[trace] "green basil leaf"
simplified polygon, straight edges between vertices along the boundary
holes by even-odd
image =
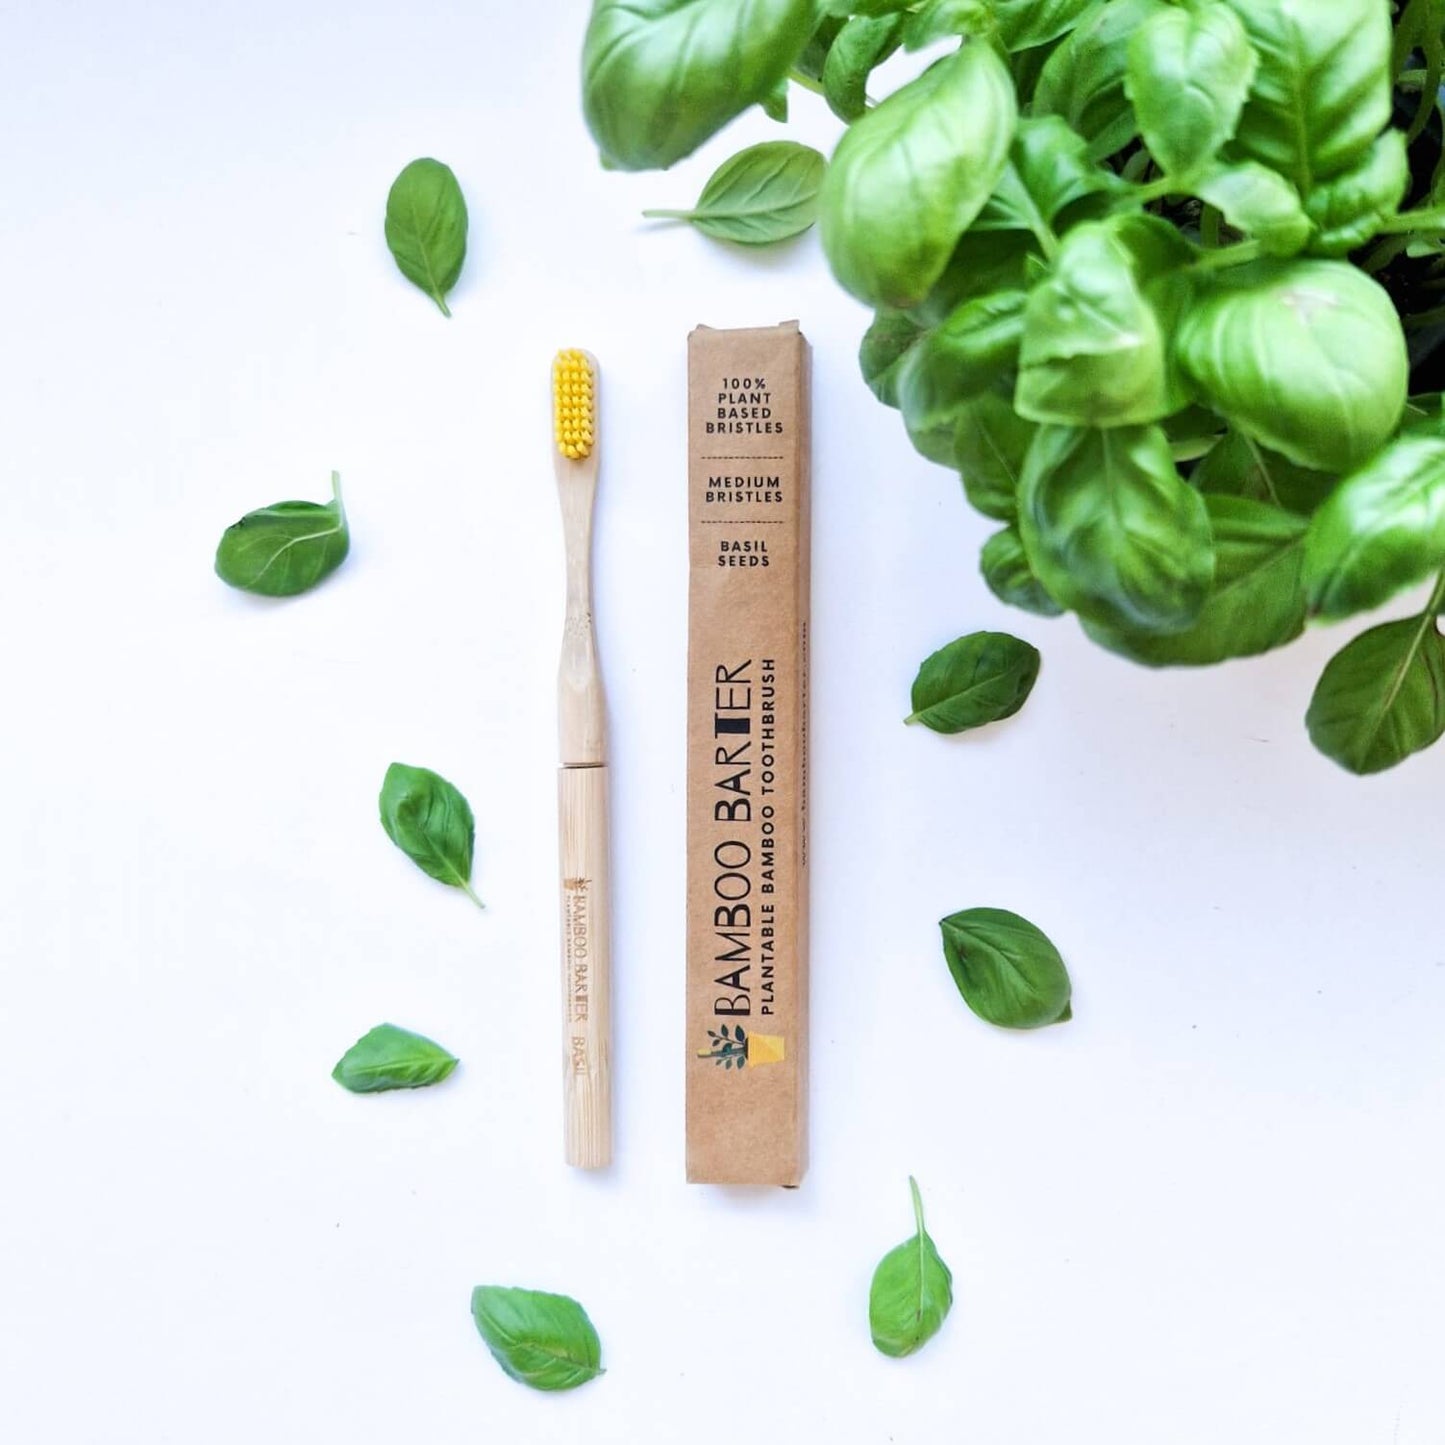
[[[335,1066],[331,1077],[354,1094],[425,1087],[446,1079],[456,1067],[458,1059],[429,1038],[389,1024],[380,1024],[356,1041]]]
[[[926,429],[915,424],[907,428],[910,442],[919,455],[936,464],[951,469],[957,467],[957,421],[951,418]]]
[[[1202,3],[1186,8],[1172,8],[1150,15],[1129,42],[1125,88],[1148,148],[1166,175],[1183,178],[1203,168],[1233,135],[1258,64],[1241,19],[1224,3]]]
[[[1432,435],[1445,435],[1445,392],[1413,394],[1408,400],[1402,427],[1403,432],[1422,432]]]
[[[483,905],[470,885],[476,824],[468,801],[454,785],[428,769],[393,763],[387,770],[379,800],[381,823],[389,838],[430,877],[463,890],[479,907]]]
[[[468,226],[467,206],[455,176],[448,166],[428,157],[407,164],[392,184],[387,199],[384,229],[387,245],[402,275],[432,298],[444,316],[451,316],[445,297],[456,284],[465,261]]]
[[[472,1293],[471,1308],[476,1327],[494,1358],[509,1377],[540,1391],[571,1390],[602,1375],[600,1339],[583,1306],[567,1296],[545,1292],[495,1286],[477,1286]]]
[[[918,341],[899,364],[896,387],[898,402],[911,438],[925,455],[931,455],[926,438],[941,437],[942,451],[934,458],[949,466],[956,466],[955,437],[965,403],[1013,372],[1018,355],[1026,293],[1019,291],[1001,291],[963,303],[946,321]]]
[[[1403,413],[1408,385],[1408,360],[1399,318],[1386,290],[1351,265],[1335,261],[1298,259],[1237,266],[1213,275],[1188,309],[1177,335],[1176,357],[1209,406],[1263,443],[1301,465],[1322,470],[1348,470],[1361,463],[1394,433]]]
[[[351,539],[340,491],[339,473],[332,472],[333,500],[324,504],[302,501],[285,501],[248,513],[225,530],[218,546],[214,564],[217,575],[230,586],[264,596],[289,597],[311,589],[337,569],[348,554]]]
[[[912,1176],[909,1180],[915,1223],[915,1235],[887,1253],[874,1271],[869,1294],[869,1323],[873,1343],[880,1352],[894,1358],[911,1355],[936,1334],[952,1307],[952,1276],[925,1227],[920,1192]]]
[[[987,37],[997,33],[997,23],[990,0],[929,0],[919,10],[908,16],[903,35],[903,47],[910,52],[921,49],[937,41],[954,36]]]
[[[1352,168],[1313,187],[1305,208],[1317,231],[1309,246],[1311,254],[1340,257],[1369,241],[1398,212],[1410,185],[1410,165],[1404,133],[1388,128]]]
[[[926,332],[907,313],[885,309],[879,312],[861,340],[859,352],[860,370],[866,383],[880,401],[891,408],[898,406],[897,387],[898,373],[909,351]]]
[[[853,123],[840,141],[824,181],[820,220],[823,245],[836,277],[848,291],[871,304],[906,307],[923,300],[945,270],[961,235],[979,212],[1002,174],[1017,115],[1012,80],[1001,59],[988,46],[969,44],[939,62]]]
[[[786,77],[759,103],[768,118],[779,124],[786,124],[789,118],[789,101],[790,85]]]
[[[1002,602],[1042,617],[1056,617],[1064,612],[1039,581],[1030,564],[1017,527],[1009,526],[991,536],[981,549],[980,568],[985,582],[991,592]]]
[[[1340,484],[1317,512],[1311,524],[1305,559],[1305,580],[1311,608],[1325,618],[1338,619],[1382,605],[1402,589],[1424,580],[1445,566],[1445,438],[1427,433],[1406,433],[1371,458]]]
[[[1205,407],[1192,404],[1162,420],[1160,424],[1169,440],[1175,462],[1196,461],[1217,447],[1225,431],[1225,423]]]
[[[938,733],[956,734],[1011,717],[1022,708],[1036,681],[1041,664],[1040,653],[1031,645],[1006,633],[978,632],[959,638],[928,657],[921,666],[912,687],[912,711],[905,722],[920,723]]]
[[[1253,161],[1211,167],[1194,181],[1191,190],[1203,200],[1219,209],[1231,226],[1256,238],[1267,256],[1289,257],[1298,253],[1309,241],[1313,227],[1293,186],[1275,172]]]
[[[1002,1028],[1033,1029],[1071,1019],[1071,981],[1058,949],[1038,927],[1011,911],[991,908],[972,908],[951,915],[941,921],[944,955],[953,978],[967,1006],[979,1017]]]
[[[1092,0],[992,0],[1000,38],[1008,51],[1018,51],[1045,44],[1057,39],[1077,24],[1090,8]]]
[[[1002,521],[1012,521],[1017,515],[1017,490],[1038,427],[1018,415],[1013,405],[1010,385],[1000,389],[991,390],[969,400],[960,410],[953,436],[954,458],[968,502],[983,515]]]
[[[816,20],[813,0],[595,0],[583,50],[583,107],[586,121],[601,151],[621,170],[663,169],[689,154],[741,112],[773,95],[810,39]]]
[[[1153,422],[1177,410],[1183,399],[1171,384],[1167,339],[1161,321],[1139,285],[1133,253],[1112,227],[1086,222],[1066,235],[1049,276],[1032,290],[1024,315],[1016,404],[1021,415],[1032,420],[1079,425],[1120,426]]]
[[[797,73],[816,84],[820,84],[828,52],[845,23],[845,18],[825,15],[818,23],[793,66]]]
[[[1117,178],[1088,158],[1086,142],[1057,115],[1020,119],[1008,161],[998,186],[971,228],[973,233],[991,230],[1025,230],[1041,237],[1046,236],[1061,211],[1084,196],[1114,190]]]
[[[1251,656],[1285,645],[1303,633],[1306,615],[1304,590],[1301,579],[1306,519],[1262,502],[1218,494],[1205,497],[1216,561],[1214,580],[1196,621],[1186,631],[1162,636],[1113,630],[1085,620],[1084,628],[1095,641],[1132,660],[1153,667],[1210,665],[1232,658]]]
[[[1184,631],[1199,616],[1215,571],[1208,515],[1202,497],[1179,478],[1165,433],[1157,426],[1097,430],[1044,426],[1034,438],[1019,487],[1020,530],[1030,560],[1042,584],[1057,601],[1092,620],[1120,630],[1165,633]]]
[[[1000,290],[1026,288],[1031,279],[1030,267],[1042,258],[1034,236],[1015,231],[982,231],[972,229],[959,240],[941,274],[923,298],[908,308],[908,314],[925,328],[940,324],[966,300]]]
[[[879,17],[907,10],[915,0],[822,0],[821,8],[826,13],[842,17]]]
[[[1115,154],[1138,135],[1138,123],[1125,91],[1129,45],[1133,36],[1152,16],[1166,10],[1165,0],[1111,0],[1093,5],[1049,57],[1040,74],[1034,94],[1033,115],[1057,114],[1088,142],[1088,155],[1097,160]]]
[[[1244,23],[1259,64],[1234,138],[1241,157],[1259,161],[1289,179],[1306,200],[1318,182],[1348,170],[1364,155],[1391,119],[1391,28],[1388,8],[1376,0],[1331,0],[1327,5],[1303,4],[1298,0],[1228,0]]]
[[[861,16],[848,20],[830,48],[824,66],[822,80],[823,92],[830,109],[842,120],[850,122],[863,115],[868,108],[866,89],[871,72],[896,51],[901,43],[904,20],[902,15],[887,15],[876,18]]]
[[[791,141],[772,141],[748,147],[722,163],[706,183],[694,208],[687,210],[644,210],[644,217],[686,220],[711,237],[749,245],[766,245],[796,236],[809,228],[816,218],[818,193],[826,166],[823,156],[810,147]]]
[[[1202,492],[1265,501],[1301,515],[1310,515],[1330,493],[1338,481],[1337,476],[1301,467],[1281,455],[1267,450],[1243,433],[1231,430],[1202,459],[1191,475],[1191,483]]]
[[[1033,103],[1036,90],[1042,71],[1054,52],[1067,43],[1068,37],[1068,33],[1054,41],[1027,49],[1010,52],[1008,56],[1009,67],[1014,78],[1021,112],[1039,114]],[[1091,13],[1091,6],[1084,11],[1084,17]]]
[[[1445,643],[1429,611],[1419,617],[1402,619],[1375,627],[1353,640],[1328,662],[1314,693],[1305,721],[1311,738],[1317,749],[1352,773],[1369,774],[1393,767],[1409,756],[1434,744],[1445,732]]]

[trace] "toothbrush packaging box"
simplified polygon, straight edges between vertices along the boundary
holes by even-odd
[[[686,1160],[690,1182],[796,1186],[806,1167],[808,1026],[808,686],[810,433],[808,345],[795,322],[766,328],[723,331],[699,325],[688,338],[689,648],[688,652]]]

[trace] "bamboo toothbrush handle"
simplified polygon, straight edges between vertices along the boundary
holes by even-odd
[[[611,1097],[609,860],[608,855],[607,767],[597,765],[559,768],[559,820],[562,916],[564,1110],[566,1163],[575,1167],[596,1168],[610,1164],[612,1150]]]

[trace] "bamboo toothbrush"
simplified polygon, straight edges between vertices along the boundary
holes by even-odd
[[[612,1152],[608,826],[604,699],[595,641],[591,587],[591,529],[598,474],[596,361],[588,352],[572,349],[559,352],[553,363],[554,455],[566,550],[566,608],[559,674],[559,813],[564,1021],[563,1041],[565,1158],[569,1165],[591,1169],[609,1164]]]

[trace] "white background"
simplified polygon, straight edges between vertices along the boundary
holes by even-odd
[[[642,206],[686,203],[722,156],[775,130],[755,114],[670,175],[605,175],[579,119],[576,71],[584,4],[102,3],[7,6],[0,35],[0,521],[4,537],[3,1093],[0,1104],[0,1435],[17,1443],[807,1440],[1045,1445],[1432,1445],[1444,1438],[1445,952],[1438,907],[1445,751],[1362,783],[1311,751],[1301,721],[1318,668],[1348,633],[1315,634],[1283,655],[1192,675],[1154,675],[1106,656],[1062,623],[1004,611],[976,576],[986,525],[863,389],[853,355],[866,317],[830,280],[814,240],[755,257],[637,219]],[[814,1166],[801,1192],[707,1190],[682,1183],[682,808],[685,609],[684,336],[693,323],[764,324],[796,315],[816,347]],[[559,527],[548,452],[548,359],[568,343],[594,348],[604,376],[598,602],[614,732],[619,1159],[599,1178],[566,1172],[559,1142],[553,682],[561,603]],[[935,920],[976,903],[1018,908],[1053,934],[1076,978],[1076,1021],[1032,1036],[993,1032],[965,1010],[942,963]],[[244,510],[290,496],[325,498],[330,468],[343,472],[355,541],[345,569],[313,594],[278,606],[228,591],[210,572],[219,531]],[[475,1282],[522,1283],[578,1296],[601,1330],[608,1375],[570,1396],[538,1397],[502,1376],[473,1330],[467,1300]],[[951,741],[900,725],[917,661],[959,633],[997,625],[1041,643],[1046,665],[1025,713],[986,733]],[[472,206],[472,248],[450,323],[396,273],[381,241],[383,201],[395,171],[421,153],[452,164]],[[474,802],[483,913],[415,870],[381,834],[375,793],[393,758],[439,769]],[[937,1341],[909,1362],[875,1355],[865,1321],[871,1267],[909,1228],[906,1175],[916,1172],[958,1302]],[[437,1036],[464,1060],[443,1088],[367,1098],[343,1093],[328,1071],[351,1040],[384,1018]],[[838,126],[811,96],[794,97],[799,135],[830,148]]]

